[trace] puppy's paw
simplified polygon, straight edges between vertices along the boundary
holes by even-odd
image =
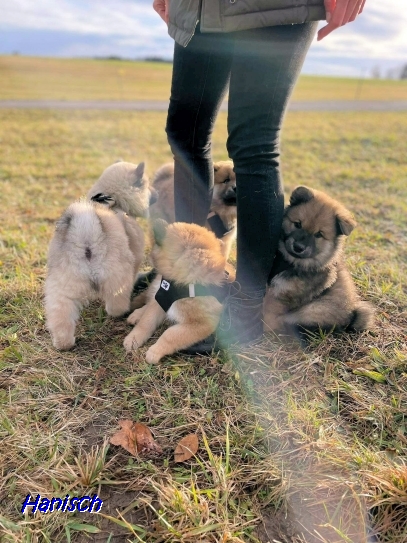
[[[146,353],[146,361],[150,364],[157,364],[160,360],[162,357],[162,355],[157,348],[156,349],[154,344],[153,346],[148,349]]]
[[[53,337],[53,338],[52,342],[55,349],[59,350],[64,351],[72,349],[75,345],[75,337]]]
[[[145,308],[143,307],[133,311],[128,317],[127,320],[128,323],[133,325],[137,323],[140,319],[143,313]]]
[[[132,350],[136,350],[138,349],[140,345],[139,345],[135,336],[132,331],[130,334],[128,334],[124,340],[123,345],[126,351],[127,352],[131,352]]]

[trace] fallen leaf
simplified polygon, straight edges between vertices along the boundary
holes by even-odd
[[[122,429],[113,435],[110,439],[110,443],[114,445],[121,446],[133,455],[137,456],[136,442],[136,438],[135,434],[133,430],[133,422],[130,420],[119,420],[119,425]]]
[[[106,372],[106,368],[101,366],[96,372],[95,376],[95,380],[98,381],[102,379],[105,376]]]
[[[112,436],[110,440],[110,444],[121,446],[133,455],[138,457],[138,454],[154,453],[161,454],[162,450],[158,443],[154,439],[151,432],[148,427],[141,423],[134,423],[130,420],[122,420],[118,422],[122,429]]]
[[[196,434],[189,434],[180,440],[174,452],[174,458],[175,462],[181,462],[185,461],[189,459],[197,452],[198,448],[198,438]]]
[[[154,439],[152,433],[148,427],[141,423],[134,423],[133,428],[136,438],[137,452],[142,453],[147,452],[151,452],[161,454],[162,450],[158,443]]]

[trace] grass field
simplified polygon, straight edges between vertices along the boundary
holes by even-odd
[[[115,100],[122,101],[145,100],[167,100],[169,96],[171,73],[172,68],[170,64],[106,60],[76,59],[62,59],[10,56],[0,56],[0,100],[11,99],[19,100],[28,99],[79,100]],[[407,81],[341,78],[302,76],[296,88],[293,100],[383,100],[387,101],[407,100]]]
[[[73,352],[56,353],[44,325],[42,295],[47,249],[56,219],[67,204],[85,193],[104,168],[118,158],[135,161],[145,160],[150,174],[170,156],[163,129],[165,114],[141,112],[62,112],[2,110],[0,114],[0,179],[2,190],[0,249],[0,471],[0,540],[13,543],[104,542],[234,543],[249,542],[366,543],[368,533],[379,534],[373,541],[400,543],[407,542],[407,335],[407,255],[406,113],[290,113],[286,118],[283,146],[283,165],[287,194],[298,182],[326,190],[346,204],[355,214],[359,224],[347,243],[347,261],[362,295],[377,307],[377,323],[371,332],[356,336],[316,337],[306,352],[268,337],[255,349],[218,358],[174,356],[151,368],[140,354],[126,356],[121,342],[129,329],[123,320],[109,319],[97,303],[83,311]],[[49,496],[97,494],[105,501],[100,515],[55,513],[21,516],[21,504],[27,494]],[[136,458],[107,442],[123,417],[148,424],[165,453],[156,459]],[[182,464],[173,463],[173,450],[180,437],[196,431],[201,442],[196,457]],[[225,159],[226,117],[221,115],[214,136],[214,158]]]

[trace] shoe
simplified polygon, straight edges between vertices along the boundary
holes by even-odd
[[[224,299],[223,309],[217,329],[215,333],[201,341],[181,351],[187,354],[211,354],[213,351],[226,349],[233,345],[242,345],[250,343],[262,337],[263,333],[263,303],[264,291],[259,291],[253,296],[248,295],[241,291],[240,283],[236,282],[230,284],[228,296]]]

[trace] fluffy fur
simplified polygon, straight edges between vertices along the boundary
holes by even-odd
[[[134,218],[123,212],[121,207],[135,215],[145,216],[149,206],[150,194],[148,181],[143,178],[144,164],[138,166],[128,163],[117,163],[105,170],[99,180],[89,192],[89,196],[96,195],[105,205],[92,201],[81,201],[70,205],[57,223],[55,233],[49,247],[48,258],[48,271],[45,283],[45,301],[46,325],[51,334],[54,347],[61,350],[71,349],[75,343],[75,328],[82,307],[91,300],[100,299],[104,301],[107,313],[112,316],[119,316],[129,311],[132,288],[144,254],[144,233]],[[120,187],[121,174],[123,179]]]
[[[224,226],[228,231],[221,239],[224,243],[223,248],[228,259],[233,243],[236,238],[236,224],[237,220],[236,203],[236,178],[233,168],[233,161],[219,161],[214,164],[214,184],[212,201],[210,211],[216,213],[222,221]],[[173,163],[168,163],[161,167],[154,176],[153,185],[158,194],[157,202],[150,209],[150,215],[153,219],[157,218],[161,218],[170,223],[175,222],[174,199],[174,167]]]
[[[154,298],[163,277],[180,285],[187,285],[191,283],[199,283],[205,285],[221,285],[225,280],[224,270],[226,261],[221,241],[217,239],[213,233],[198,225],[182,223],[174,223],[169,225],[161,220],[154,222],[155,245],[152,252],[152,259],[158,275],[148,289],[146,305],[134,311],[127,319],[130,324],[137,324],[124,341],[124,346],[127,351],[138,349],[149,339],[166,318],[175,324],[165,331],[154,345],[147,350],[146,359],[148,363],[157,363],[163,357],[190,346],[212,334],[218,325],[222,305],[214,296],[198,296],[194,298],[186,298],[175,301],[166,313]]]
[[[104,204],[112,210],[120,210],[133,217],[148,217],[149,206],[153,204],[156,200],[156,192],[154,188],[150,187],[148,178],[144,173],[145,166],[143,162],[138,165],[132,163],[119,161],[106,168],[99,179],[90,189],[87,196],[88,200]]]
[[[371,326],[373,319],[373,308],[367,303],[360,300],[352,278],[343,261],[342,251],[345,239],[357,225],[350,212],[343,205],[321,192],[300,185],[291,195],[290,204],[285,211],[279,248],[276,258],[281,271],[277,268],[277,274],[272,278],[264,303],[264,313],[265,331],[269,330],[298,333],[302,330],[315,330],[319,329],[340,331],[345,329],[364,330]]]

